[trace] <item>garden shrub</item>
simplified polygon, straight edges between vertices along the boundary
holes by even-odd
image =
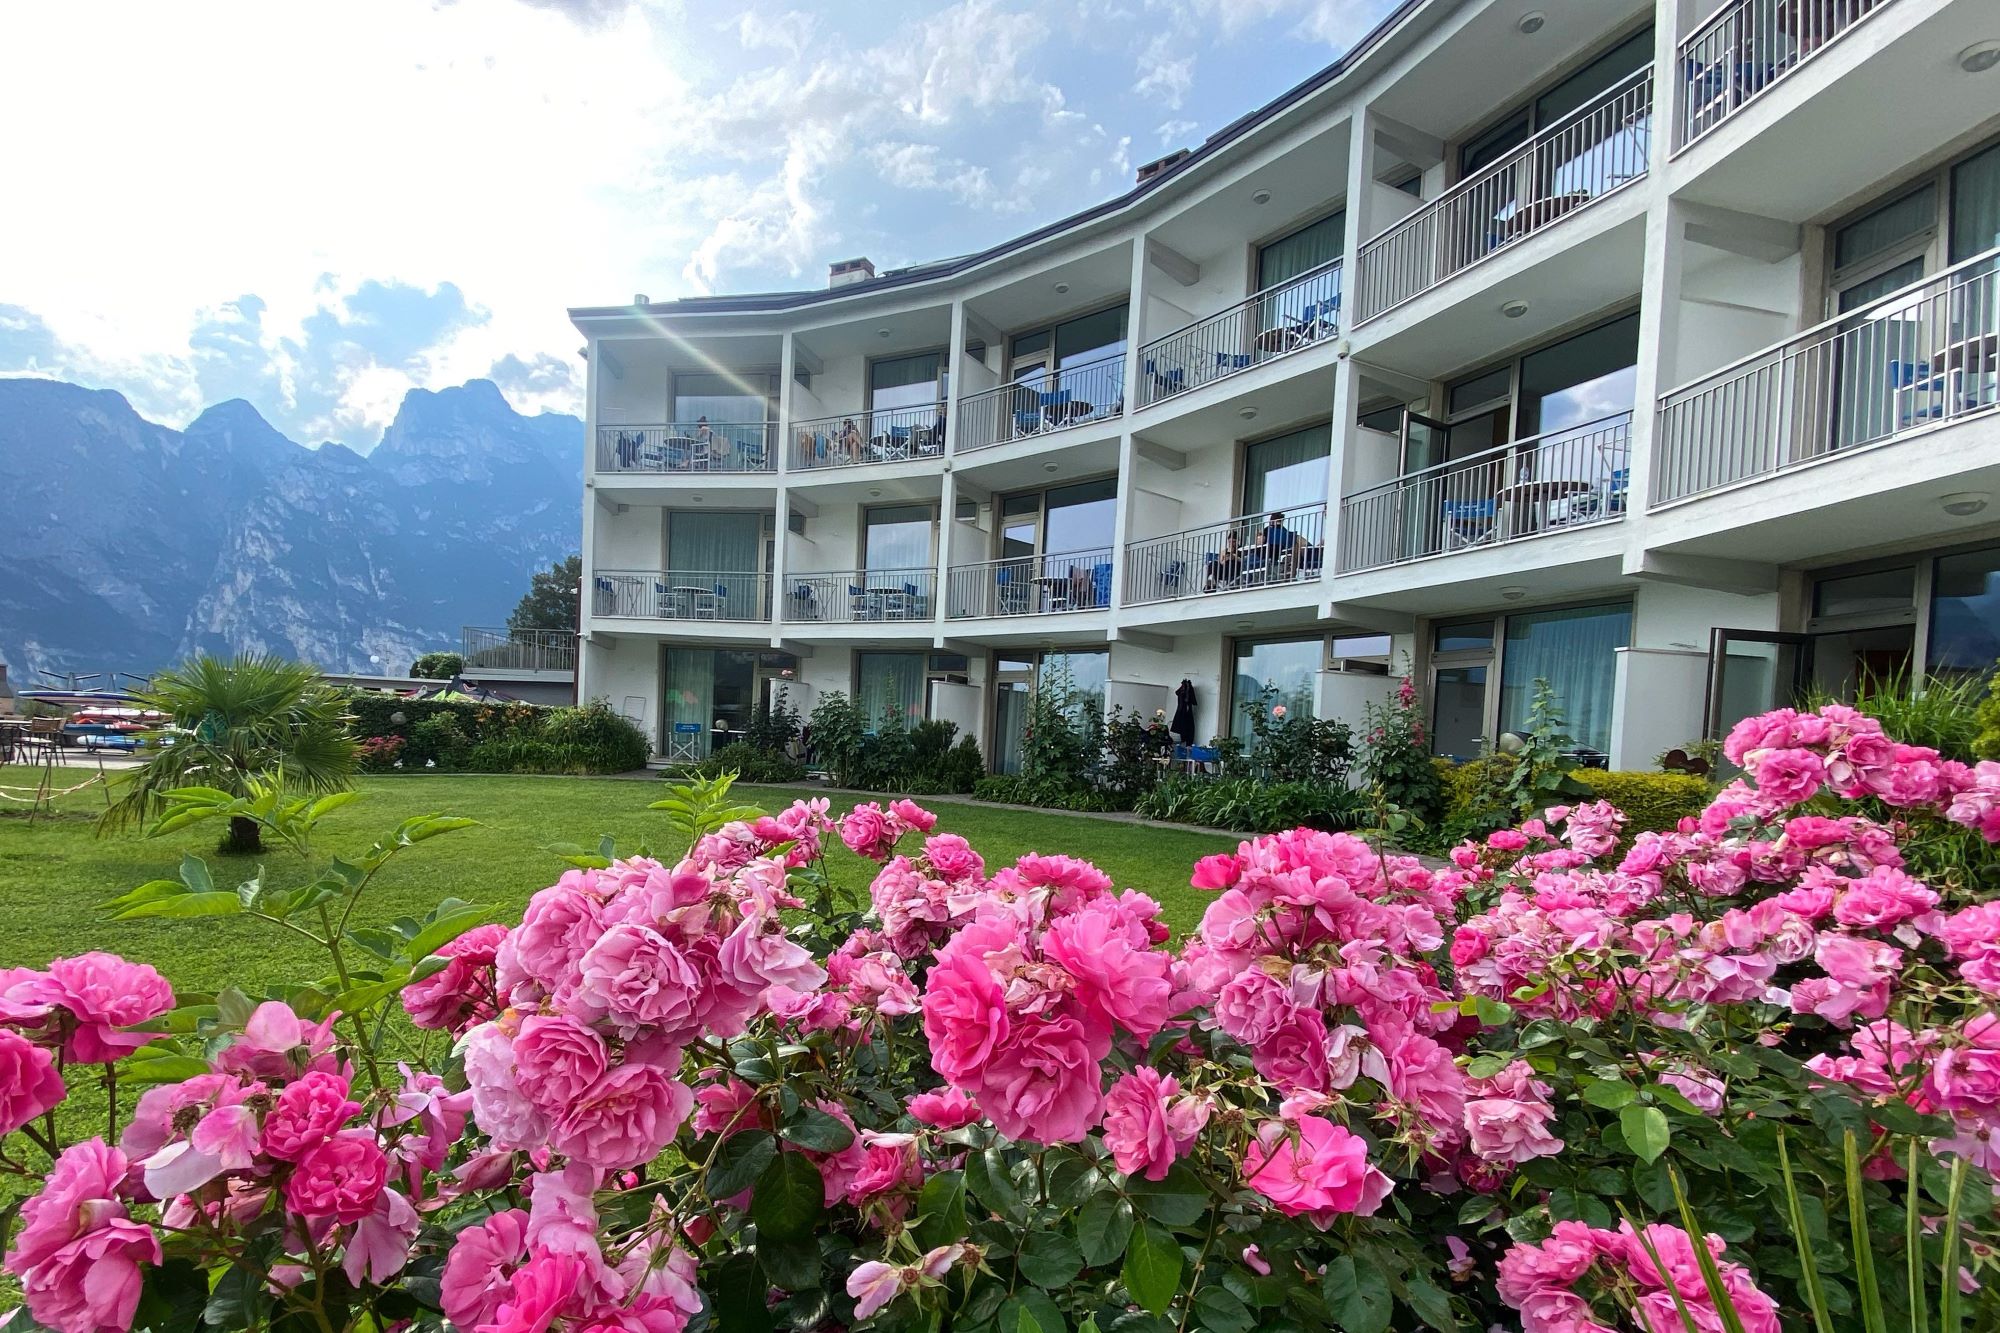
[[[511,774],[545,774],[565,772],[558,749],[547,742],[530,736],[511,735],[494,737],[478,742],[472,746],[462,766],[468,772]]]
[[[707,778],[714,778],[733,772],[741,782],[757,784],[790,784],[803,781],[806,775],[804,766],[780,754],[775,754],[742,740],[717,748],[707,759],[682,771]]]
[[[587,774],[628,772],[645,766],[649,745],[642,731],[599,698],[576,707],[544,708],[518,701],[424,700],[357,691],[344,702],[360,741],[399,739],[403,746],[383,767],[375,770]]]
[[[1421,821],[1430,822],[1441,814],[1443,791],[1431,758],[1429,742],[1413,682],[1405,676],[1388,702],[1366,706],[1361,763],[1363,783],[1383,801]]]
[[[837,823],[815,802],[761,817],[716,779],[656,801],[658,858],[567,849],[515,928],[449,899],[423,919],[372,920],[369,885],[396,858],[472,820],[418,815],[364,849],[326,852],[325,805],[191,788],[167,794],[173,825],[250,817],[281,839],[305,870],[278,887],[247,869],[228,884],[196,857],[107,905],[121,921],[237,915],[314,940],[327,972],[259,1002],[233,988],[179,998],[154,968],[97,952],[0,975],[0,1165],[37,1191],[7,1229],[7,1264],[35,1325],[59,1330],[341,1328],[1010,1333],[1523,1328],[1535,1333],[1995,1328],[1999,1315],[2000,909],[1989,895],[1907,874],[1905,849],[1940,825],[2000,844],[2000,764],[1970,768],[1888,739],[1865,714],[1835,707],[1745,719],[1726,744],[1740,770],[1687,833],[1643,834],[1621,865],[1626,818],[1606,800],[1459,847],[1440,869],[1343,834],[1293,830],[1196,863],[1190,883],[1212,894],[1199,926],[1176,945],[1156,903],[1081,859],[1051,852],[993,864],[909,800],[858,806]],[[824,852],[835,840],[878,866],[866,888],[836,882]]]
[[[1146,818],[1251,832],[1272,832],[1294,827],[1334,830],[1354,827],[1361,817],[1366,803],[1360,793],[1320,781],[1273,781],[1257,778],[1206,777],[1175,774],[1163,779],[1137,802],[1136,812]]]
[[[1673,831],[1682,819],[1699,815],[1711,798],[1713,789],[1707,780],[1692,775],[1660,772],[1579,769],[1573,775],[1593,799],[1609,801],[1626,815],[1628,833]]]
[[[416,658],[409,673],[412,677],[435,680],[449,681],[461,674],[466,666],[465,658],[458,652],[443,651],[427,653]]]
[[[1124,808],[1115,794],[1058,777],[992,774],[979,778],[971,793],[978,799],[1050,809],[1097,813],[1115,812]]]
[[[462,771],[475,744],[456,716],[440,713],[420,719],[410,725],[401,758],[404,767],[417,769],[434,768],[444,771]]]
[[[622,773],[644,768],[650,747],[642,731],[628,719],[613,710],[605,699],[596,698],[578,706],[548,710],[540,719],[539,737],[555,750],[560,771],[579,773]]]

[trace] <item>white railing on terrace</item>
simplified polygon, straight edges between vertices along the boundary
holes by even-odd
[[[1269,587],[1297,581],[1317,581],[1323,572],[1327,506],[1322,503],[1283,511],[1277,526],[1284,532],[1272,532],[1272,511],[1244,515],[1224,522],[1126,544],[1125,604],[1158,602],[1249,588]]]
[[[1646,176],[1650,154],[1653,84],[1651,68],[1640,70],[1362,245],[1358,261],[1357,322],[1366,323],[1580,209]]]
[[[594,574],[591,592],[592,614],[603,617],[735,622],[769,620],[769,575],[731,571],[600,570]]]
[[[609,425],[598,427],[596,465],[599,472],[635,473],[760,473],[775,470],[776,423],[695,422],[658,425]]]
[[[1630,413],[1503,445],[1418,471],[1343,498],[1341,505],[1339,570],[1343,573],[1380,567],[1451,552],[1536,537],[1622,518],[1628,505]]]
[[[946,405],[941,403],[869,410],[793,422],[789,466],[795,470],[842,467],[877,462],[893,462],[943,457]]]
[[[1143,346],[1140,352],[1139,404],[1143,407],[1295,352],[1338,333],[1341,298],[1342,260],[1335,259]]]
[[[956,447],[961,453],[1120,416],[1124,413],[1125,354],[1122,350],[1093,360],[1034,375],[1024,381],[968,395],[960,402],[960,421]]]
[[[1658,416],[1652,503],[1657,505],[1824,459],[1840,451],[1876,443],[2000,406],[2000,248],[1995,248],[1663,395]]]
[[[1730,0],[1680,42],[1678,67],[1683,84],[1683,107],[1674,142],[1677,149],[1693,143],[1799,67],[1873,11],[1883,8],[1892,0]]]
[[[568,630],[506,629],[467,626],[461,629],[461,654],[468,670],[501,670],[574,671],[576,663],[576,632]]]
[[[1104,609],[1109,606],[1113,550],[1104,548],[1004,558],[951,567],[948,573],[947,616],[953,619],[1011,616]]]
[[[783,615],[785,620],[795,622],[840,623],[930,620],[934,612],[936,577],[935,568],[915,568],[837,571],[788,575]]]

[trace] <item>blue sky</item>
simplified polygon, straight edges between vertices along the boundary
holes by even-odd
[[[230,0],[193,7],[129,2],[0,9],[0,122],[32,129],[9,137],[10,179],[34,207],[0,210],[0,374],[47,374],[123,391],[144,414],[178,425],[220,398],[246,397],[293,438],[372,447],[406,390],[492,376],[521,410],[580,408],[577,341],[566,306],[823,283],[827,262],[864,253],[884,267],[972,250],[1124,190],[1136,165],[1200,138],[1329,62],[1381,17],[1392,0],[970,0],[958,3],[690,4],[632,0]]]

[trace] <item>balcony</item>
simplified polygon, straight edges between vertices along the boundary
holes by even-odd
[[[1663,395],[1657,426],[1659,441],[1651,503],[1655,507],[1730,485],[1823,461],[1838,453],[1891,441],[2000,406],[2000,252],[1998,247]]]
[[[1652,72],[1649,67],[1632,75],[1367,242],[1359,254],[1358,324],[1366,324],[1647,175],[1653,105]]]
[[[946,404],[940,403],[864,411],[794,422],[789,467],[794,470],[837,468],[866,464],[940,458],[944,451]]]
[[[542,630],[463,627],[461,633],[461,652],[467,670],[574,672],[576,665],[576,632],[567,630]]]
[[[960,454],[1123,416],[1124,409],[1125,354],[1122,350],[1088,361],[1037,374],[1027,381],[967,395],[960,403],[960,424],[956,446]]]
[[[952,567],[948,572],[947,613],[950,619],[1022,616],[1106,609],[1110,603],[1112,548],[1105,548],[1006,558]]]
[[[754,474],[774,471],[777,423],[696,422],[649,426],[631,425],[600,426],[597,433],[596,468],[599,473],[640,474]]]
[[[1347,573],[1564,532],[1623,518],[1628,504],[1630,413],[1504,445],[1418,471],[1343,498],[1340,513],[1340,572]]]
[[[1288,536],[1266,537],[1269,512],[1246,515],[1208,526],[1126,544],[1125,604],[1154,603],[1320,579],[1324,562],[1327,505],[1322,503],[1285,511],[1282,526]]]
[[[784,618],[788,622],[819,623],[856,623],[930,621],[935,603],[936,570],[924,568],[860,570],[810,573],[789,576]]]
[[[1870,13],[1885,7],[1891,0],[1730,0],[1680,43],[1678,67],[1685,82],[1682,115],[1676,129],[1675,148],[1678,152],[1705,135],[1802,66]]]
[[[1138,405],[1147,406],[1297,352],[1337,333],[1341,301],[1342,261],[1336,259],[1143,346]]]
[[[769,620],[769,576],[761,573],[702,571],[602,570],[593,577],[592,614],[597,617],[704,622],[755,622]]]

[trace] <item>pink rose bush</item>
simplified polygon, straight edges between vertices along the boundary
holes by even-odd
[[[1990,1183],[2000,1163],[2000,853],[2000,765],[1959,766],[1839,707],[1749,719],[1724,747],[1744,775],[1677,830],[1638,833],[1605,801],[1558,807],[1431,861],[1387,852],[1368,837],[1303,829],[1248,840],[1189,868],[1200,911],[1188,920],[1079,857],[1039,852],[997,865],[914,802],[865,803],[836,821],[822,799],[763,816],[720,806],[727,784],[681,790],[679,855],[576,856],[509,928],[456,903],[428,920],[333,942],[340,977],[262,1000],[197,996],[182,1010],[152,969],[99,954],[0,976],[0,1162],[29,1188],[5,1262],[36,1322],[64,1332],[132,1329],[152,1296],[207,1307],[210,1327],[246,1327],[338,1308],[352,1325],[536,1333],[682,1333],[690,1324],[852,1328],[1150,1327],[1519,1328],[1525,1333],[1770,1333],[1807,1305],[1789,1199],[1808,1199],[1814,1268],[1843,1311],[1861,1298],[1845,1243],[1852,1187],[1895,1324],[1908,1263],[1989,1314],[2000,1240]],[[114,1135],[69,1141],[65,1087],[111,1063]],[[827,857],[843,847],[872,863],[866,892],[834,884]]]

